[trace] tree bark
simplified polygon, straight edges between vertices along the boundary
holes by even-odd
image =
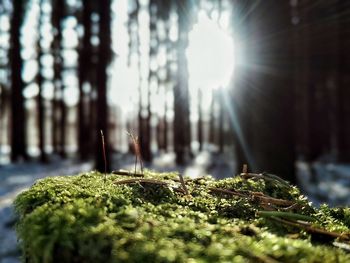
[[[110,47],[111,41],[110,37],[111,29],[111,9],[111,0],[101,0],[99,3],[99,40],[98,56],[97,79],[97,96],[96,115],[98,116],[95,134],[97,143],[96,152],[96,169],[101,172],[105,172],[105,164],[107,172],[110,169],[110,148],[109,141],[108,118],[107,91],[107,73],[106,71],[111,58],[111,51]],[[101,135],[100,131],[104,132],[105,149],[103,148],[103,144],[101,140]],[[106,160],[104,160],[104,149],[106,152]]]
[[[78,104],[78,148],[79,156],[81,160],[87,160],[89,156],[90,151],[89,146],[89,133],[90,135],[89,118],[87,109],[88,103],[88,97],[83,88],[84,84],[88,84],[92,85],[89,80],[89,75],[91,72],[91,66],[92,48],[90,39],[92,35],[91,32],[91,25],[92,27],[91,18],[92,10],[91,1],[83,1],[83,7],[82,22],[84,29],[84,34],[79,54],[79,90],[80,96]]]
[[[191,138],[189,101],[188,80],[188,73],[186,53],[186,49],[188,45],[188,34],[191,27],[191,9],[192,7],[190,1],[181,0],[177,1],[178,23],[178,30],[179,32],[177,46],[177,79],[174,88],[174,145],[176,157],[176,163],[182,165],[191,157],[191,150],[190,146]]]
[[[38,120],[39,140],[40,160],[41,162],[46,163],[48,160],[47,155],[45,149],[45,141],[46,137],[45,122],[45,108],[44,104],[45,102],[42,94],[43,90],[43,77],[42,72],[43,66],[41,61],[43,53],[42,49],[40,44],[42,39],[41,32],[41,28],[43,21],[43,12],[42,7],[43,1],[41,0],[39,4],[40,11],[39,15],[38,28],[37,53],[38,52],[37,58],[38,64],[38,72],[36,78],[37,83],[39,88],[38,98]]]
[[[23,67],[23,62],[21,56],[20,31],[24,15],[24,0],[19,0],[17,1],[13,1],[13,11],[11,19],[10,40],[11,43],[9,52],[10,52],[11,85],[11,157],[11,161],[17,161],[22,158],[27,159],[28,157],[26,150],[26,135],[25,131],[26,127],[24,102],[23,91],[24,84],[21,75]]]
[[[52,25],[55,30],[51,49],[54,60],[54,75],[53,79],[54,87],[54,96],[52,104],[52,139],[53,149],[54,153],[58,153],[62,156],[64,156],[64,149],[62,149],[62,145],[64,145],[61,134],[66,127],[62,127],[62,124],[65,125],[63,116],[64,116],[64,112],[61,111],[64,110],[63,95],[63,88],[62,73],[63,61],[61,53],[62,53],[62,27],[61,23],[64,15],[64,7],[65,3],[64,0],[53,0],[52,7],[53,5],[52,18]]]

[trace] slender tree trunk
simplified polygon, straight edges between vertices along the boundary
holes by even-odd
[[[209,132],[209,143],[214,145],[215,143],[215,110],[216,96],[215,91],[212,91],[212,98],[210,107]]]
[[[63,101],[63,94],[62,71],[63,61],[61,53],[62,53],[62,27],[61,23],[63,19],[64,13],[64,8],[65,4],[64,0],[53,0],[52,7],[53,5],[52,18],[52,25],[55,30],[54,37],[52,44],[52,50],[54,61],[54,76],[53,80],[54,84],[54,96],[52,104],[52,141],[54,153],[64,154],[63,148],[60,148],[64,143],[61,142],[63,136],[61,136],[62,131],[65,127],[61,126],[66,124],[61,121],[63,115],[61,111],[64,105],[62,101]]]
[[[163,128],[163,148],[167,153],[168,147],[168,122],[167,117],[168,107],[166,99],[166,95],[165,97],[164,110]],[[165,95],[167,92],[168,91],[165,91]]]
[[[202,92],[200,88],[198,91],[198,106],[197,104],[198,110],[198,123],[197,132],[199,147],[199,151],[202,151],[203,149],[203,126],[202,101]]]
[[[191,27],[191,1],[182,0],[177,1],[178,23],[178,31],[179,31],[177,47],[177,81],[174,87],[174,145],[176,157],[176,164],[184,164],[191,155],[191,150],[190,146],[191,138],[189,101],[188,78],[188,73],[186,51],[188,44],[188,34]]]
[[[106,71],[111,58],[111,52],[110,47],[111,41],[110,37],[111,29],[111,16],[110,12],[111,4],[111,0],[101,0],[99,3],[99,43],[98,56],[97,79],[97,107],[96,115],[98,116],[97,121],[96,137],[97,141],[96,154],[96,169],[101,172],[105,171],[105,164],[107,170],[110,170],[110,152],[108,122],[107,88],[107,73]],[[100,131],[103,131],[104,135],[105,145],[105,150],[101,141],[101,136]],[[103,151],[106,150],[106,163],[105,163]]]
[[[350,24],[349,20],[344,17],[339,19],[339,51],[340,56],[338,72],[339,72],[339,82],[338,91],[339,105],[338,122],[340,126],[338,130],[337,140],[338,142],[338,162],[350,162],[350,122],[349,118],[350,114],[350,88],[350,78],[349,74],[350,70],[350,53],[349,49],[350,41]],[[339,0],[337,4],[338,4],[338,10],[349,10],[348,1]]]
[[[24,0],[19,0],[17,1],[13,1],[13,11],[11,20],[10,39],[11,44],[10,47],[10,58],[11,80],[11,134],[12,132],[11,141],[11,161],[17,161],[21,158],[27,159],[28,157],[26,151],[26,138],[25,127],[26,129],[25,112],[23,90],[24,85],[21,74],[23,66],[23,62],[21,56],[20,31],[24,15]]]
[[[36,78],[37,83],[39,88],[38,99],[38,118],[39,138],[40,160],[40,161],[44,163],[48,161],[46,152],[45,151],[45,140],[46,136],[45,127],[45,112],[44,99],[42,94],[43,90],[43,81],[42,68],[43,66],[41,61],[43,53],[42,49],[40,44],[42,39],[41,34],[41,28],[43,21],[43,12],[42,8],[43,0],[41,0],[39,4],[40,12],[39,17],[38,28],[37,33],[38,31],[37,50],[38,54],[37,58],[38,64],[38,72]]]
[[[224,100],[223,96],[224,96],[222,89],[218,91],[219,99],[219,103],[220,101],[219,108],[219,152],[222,153],[224,152],[224,136],[225,138],[224,131],[224,119],[225,115],[224,106]]]
[[[91,32],[91,16],[92,12],[91,1],[83,1],[83,7],[82,22],[84,29],[84,34],[82,44],[79,55],[79,90],[80,96],[78,106],[78,147],[79,155],[81,160],[86,160],[89,156],[89,127],[88,122],[90,121],[88,117],[87,106],[87,96],[83,89],[83,85],[89,83],[88,75],[91,71],[91,62],[90,62],[92,54],[91,49],[91,42],[90,40],[92,35]]]

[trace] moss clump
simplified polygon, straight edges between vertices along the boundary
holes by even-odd
[[[218,181],[208,177],[192,180],[188,179],[184,182],[191,196],[186,195],[175,173],[161,174],[147,171],[144,178],[140,179],[116,175],[108,175],[105,182],[103,174],[94,172],[73,176],[56,177],[39,180],[28,190],[18,196],[15,203],[19,218],[17,229],[26,262],[277,262],[350,262],[350,256],[347,252],[349,239],[346,233],[349,231],[350,211],[346,208],[331,209],[325,206],[318,209],[312,207],[300,193],[298,189],[272,177],[259,176],[248,179],[241,176]],[[299,218],[306,219],[310,218],[310,222],[300,222]]]

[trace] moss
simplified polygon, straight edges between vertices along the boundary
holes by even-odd
[[[312,226],[341,233],[349,232],[350,212],[348,208],[340,208],[332,209],[324,205],[319,209],[313,208],[295,187],[287,185],[279,180],[259,178],[245,179],[239,176],[223,180],[216,181],[209,177],[185,181],[191,196],[187,196],[183,192],[176,173],[161,174],[147,171],[144,177],[155,179],[166,184],[145,183],[137,182],[118,184],[113,182],[128,179],[124,176],[108,175],[106,183],[102,174],[94,172],[73,176],[56,177],[39,180],[28,190],[20,194],[15,201],[16,210],[19,216],[17,230],[24,254],[24,259],[28,262],[277,262],[350,262],[350,255],[345,250],[333,246],[333,239],[314,242],[314,234],[297,227],[282,223],[274,217],[263,217],[257,212],[268,208],[275,210],[282,221],[287,220],[290,213],[305,215],[316,219]],[[282,212],[289,207],[279,206],[279,199],[294,203],[289,213]],[[276,204],[266,202],[266,197],[275,198]],[[338,238],[339,242],[347,244],[348,240]]]

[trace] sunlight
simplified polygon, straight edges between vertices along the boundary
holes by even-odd
[[[232,37],[218,26],[216,22],[208,18],[204,11],[200,11],[198,17],[198,23],[194,25],[193,29],[189,34],[189,46],[187,50],[190,88],[195,89],[199,88],[206,93],[220,87],[226,87],[230,80],[233,71],[234,63],[234,45]]]

